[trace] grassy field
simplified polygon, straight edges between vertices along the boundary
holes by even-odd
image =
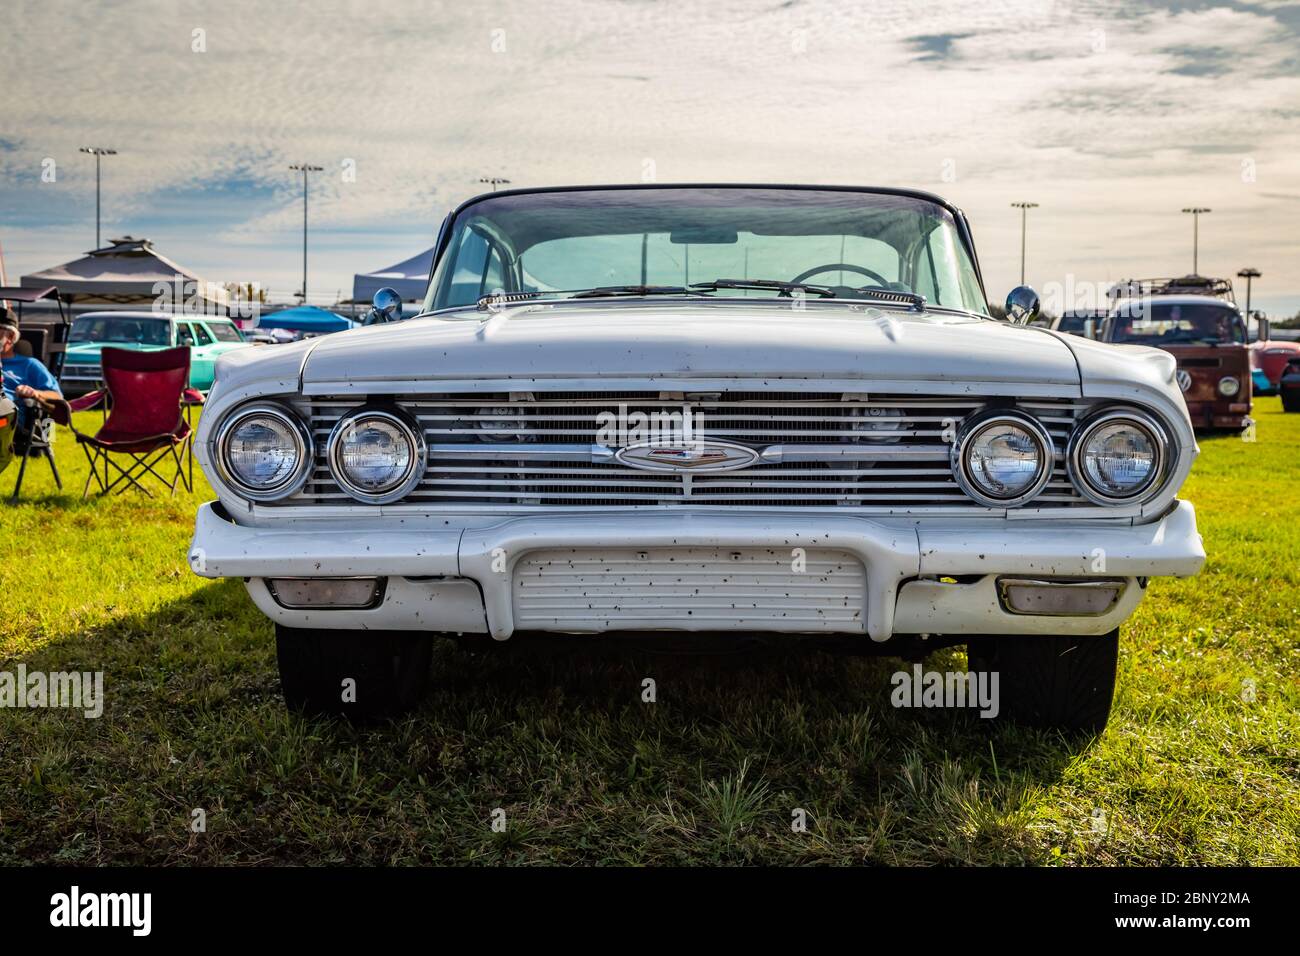
[[[1123,636],[1116,707],[1106,734],[1089,745],[932,711],[897,711],[890,706],[888,677],[898,662],[785,651],[738,657],[634,655],[589,651],[561,656],[470,654],[447,645],[435,652],[435,690],[410,718],[365,729],[288,715],[280,702],[271,627],[252,607],[239,581],[214,583],[193,576],[183,562],[196,503],[210,495],[79,501],[85,463],[65,433],[57,451],[71,494],[56,495],[45,465],[38,463],[18,507],[0,506],[0,670],[103,670],[107,702],[100,720],[69,711],[0,709],[0,864],[534,863],[1019,864],[1043,865],[1298,864],[1300,854],[1300,415],[1284,416],[1276,398],[1258,401],[1258,442],[1208,438],[1185,493],[1196,503],[1210,561],[1195,580],[1158,580]],[[930,659],[944,670],[963,665],[958,648]],[[640,701],[645,676],[657,680],[657,703]],[[796,808],[807,812],[806,833],[790,827]],[[206,814],[206,832],[191,832],[194,809]],[[496,809],[505,812],[505,832],[490,827]],[[17,467],[0,480],[7,496]]]

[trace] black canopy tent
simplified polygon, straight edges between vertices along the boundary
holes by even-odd
[[[156,250],[148,239],[125,236],[109,240],[108,246],[88,252],[81,258],[21,277],[23,288],[42,288],[52,285],[57,286],[63,299],[70,304],[115,306],[146,305],[174,310],[196,309],[213,314],[227,315],[227,293],[223,287],[203,280],[193,271],[179,265]]]
[[[29,343],[34,357],[42,361],[56,377],[61,375],[64,356],[70,328],[70,322],[64,308],[64,303],[55,285],[41,287],[0,287],[0,300],[16,310],[19,322],[20,341]],[[24,316],[24,306],[44,300],[52,300],[57,308],[57,314],[49,311],[40,311],[28,316]]]

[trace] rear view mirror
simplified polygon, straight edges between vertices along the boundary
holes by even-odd
[[[738,242],[738,233],[734,230],[730,230],[719,228],[688,228],[674,231],[670,233],[670,242],[677,244],[733,244]]]
[[[1257,340],[1262,342],[1271,341],[1271,324],[1270,320],[1260,315],[1257,320],[1258,326]]]
[[[399,294],[393,289],[389,287],[383,287],[376,291],[372,300],[373,306],[362,324],[369,325],[399,321],[401,318],[402,300]]]
[[[1040,314],[1040,301],[1036,292],[1028,286],[1018,286],[1008,294],[1005,304],[1005,310],[1006,318],[1015,325],[1026,325],[1031,322]]]

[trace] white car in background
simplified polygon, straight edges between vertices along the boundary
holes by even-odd
[[[423,316],[273,349],[248,350],[222,359],[198,436],[198,455],[219,499],[200,508],[189,561],[199,575],[238,578],[276,627],[283,691],[290,705],[315,712],[388,713],[413,705],[427,683],[432,637],[443,634],[469,642],[526,641],[538,633],[602,636],[688,632],[831,637],[877,653],[917,657],[943,646],[966,645],[972,668],[1000,673],[1001,718],[1098,732],[1110,710],[1120,630],[1156,575],[1195,575],[1205,559],[1191,504],[1176,497],[1198,451],[1167,352],[1116,347],[1028,325],[1039,305],[1027,287],[1008,296],[1009,322],[991,319],[966,217],[937,196],[906,190],[816,187],[640,186],[501,191],[466,202],[443,224]]]

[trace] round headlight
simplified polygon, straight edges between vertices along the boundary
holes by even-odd
[[[977,502],[992,507],[1009,507],[1021,505],[1038,494],[1050,478],[1054,457],[1052,438],[1038,422],[1019,413],[995,413],[978,416],[966,425],[953,448],[953,470],[959,485]]]
[[[313,459],[313,446],[309,431],[300,419],[287,409],[275,404],[259,404],[238,410],[224,422],[216,437],[214,459],[222,476],[243,496],[253,501],[271,501],[286,497],[301,488],[307,477]]]
[[[1218,391],[1224,396],[1230,398],[1238,394],[1241,387],[1241,383],[1236,377],[1230,376],[1225,376],[1218,381]]]
[[[381,409],[365,408],[344,417],[337,423],[330,436],[328,446],[328,460],[334,479],[344,491],[356,500],[371,504],[387,504],[406,496],[422,478],[425,467],[425,443],[417,427],[400,413]]]
[[[1073,435],[1068,458],[1071,476],[1079,491],[1094,502],[1102,504],[1129,503],[1140,497],[1154,486],[1163,472],[1167,441],[1163,429],[1151,418],[1134,410],[1111,410],[1083,422]]]

